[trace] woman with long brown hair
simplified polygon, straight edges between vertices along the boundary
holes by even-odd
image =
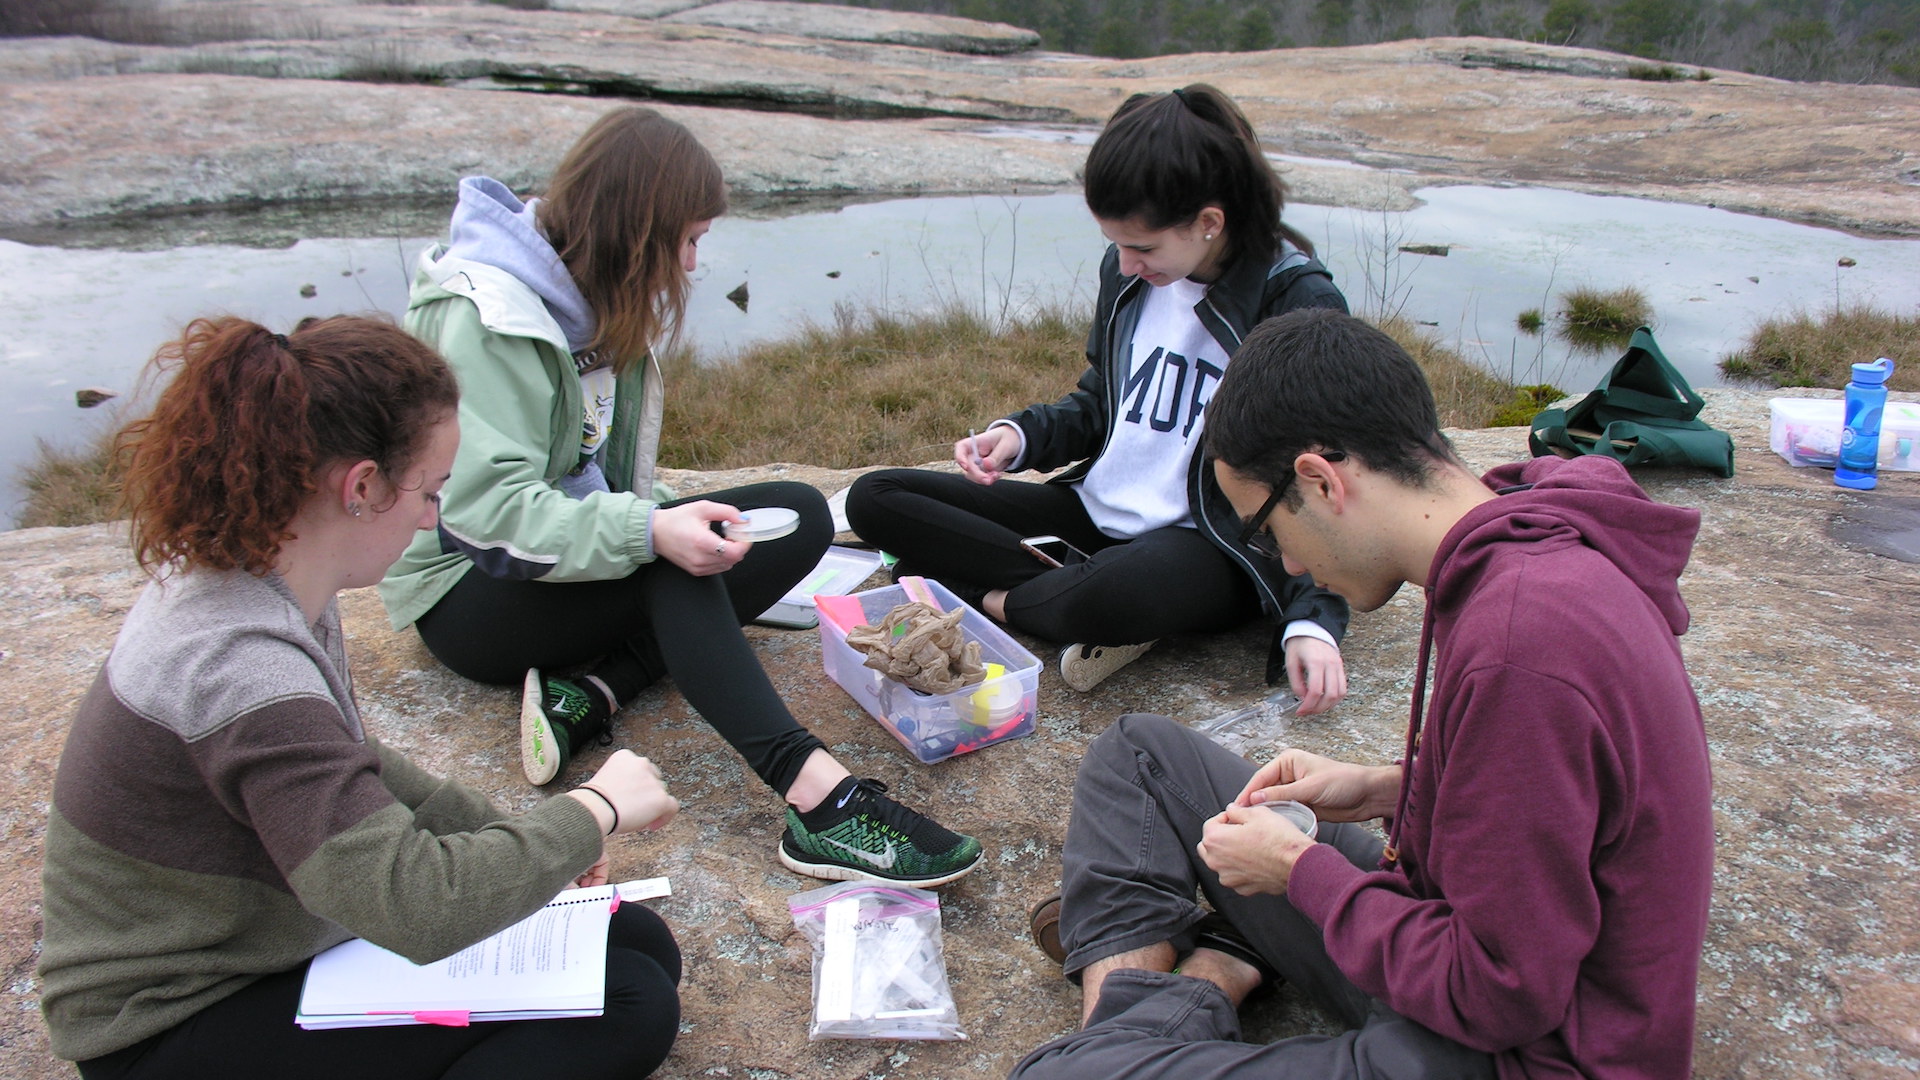
[[[288,337],[239,319],[197,320],[156,361],[171,377],[152,414],[121,434],[135,554],[154,579],[141,594],[73,722],[56,776],[46,839],[41,1001],[55,1053],[77,1061],[84,1079],[183,1077],[633,1077],[653,1071],[677,1034],[680,955],[666,924],[640,904],[621,905],[609,930],[607,1006],[603,1017],[490,1024],[303,1030],[293,1020],[310,958],[358,935],[421,964],[442,959],[533,913],[568,885],[605,883],[607,835],[666,825],[678,808],[651,762],[620,750],[584,786],[511,817],[474,790],[428,774],[366,732],[353,695],[335,592],[376,582],[417,531],[431,530],[459,437],[454,376],[434,352],[392,324],[344,317],[306,322]]]
[[[798,483],[765,483],[678,502],[652,481],[660,430],[662,379],[653,349],[678,331],[701,239],[727,206],[719,165],[685,128],[650,109],[624,106],[598,119],[565,156],[542,198],[525,203],[503,184],[481,176],[463,180],[447,244],[423,255],[405,325],[448,358],[461,379],[463,443],[447,487],[438,535],[417,540],[388,575],[381,590],[395,628],[415,624],[430,650],[452,670],[481,682],[522,685],[521,756],[529,781],[544,785],[642,689],[666,676],[788,806],[779,856],[788,868],[814,876],[938,885],[976,867],[981,845],[888,798],[884,784],[854,777],[787,711],[740,630],[815,567],[832,535],[831,517],[818,491]],[[774,507],[797,513],[796,534],[757,546],[727,533],[745,510]]]

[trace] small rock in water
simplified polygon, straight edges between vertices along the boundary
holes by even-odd
[[[827,272],[826,276],[831,279],[836,279],[841,276],[841,272],[837,270]]]
[[[1445,257],[1449,255],[1450,245],[1420,244],[1399,245],[1398,250],[1405,253]]]
[[[1746,279],[1752,283],[1759,283],[1761,279],[1757,276],[1750,276]]]
[[[1841,257],[1838,261],[1838,266],[1843,267],[1852,267],[1857,265],[1856,260],[1851,257]]]
[[[301,286],[299,293],[303,298],[314,298],[317,294],[317,287],[310,283]]]
[[[109,389],[97,387],[81,388],[75,392],[76,405],[81,408],[92,408],[106,401],[119,396],[117,392]]]
[[[732,302],[744,313],[748,311],[749,295],[748,284],[743,282],[727,294],[725,298]]]

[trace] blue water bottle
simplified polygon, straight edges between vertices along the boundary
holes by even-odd
[[[1869,363],[1852,364],[1852,379],[1845,389],[1845,410],[1838,464],[1835,471],[1835,484],[1851,489],[1864,490],[1875,488],[1877,482],[1876,474],[1881,422],[1887,395],[1885,384],[1893,369],[1893,362],[1885,357]]]

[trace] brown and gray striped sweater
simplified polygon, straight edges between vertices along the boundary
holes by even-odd
[[[442,958],[532,913],[594,861],[602,846],[591,812],[574,799],[549,799],[524,816],[507,817],[471,788],[432,776],[365,735],[352,695],[336,605],[311,627],[279,575],[194,571],[150,584],[132,609],[98,678],[80,705],[59,766],[46,839],[41,1003],[57,1055],[81,1061],[122,1048],[171,1027],[265,974],[284,971],[350,936],[361,936],[421,963]]]

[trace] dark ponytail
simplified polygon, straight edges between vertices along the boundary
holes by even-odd
[[[457,387],[450,369],[434,351],[389,322],[345,316],[304,320],[289,338],[239,318],[197,319],[155,355],[151,371],[171,377],[150,415],[127,426],[116,438],[116,454],[125,467],[122,496],[131,521],[136,558],[148,571],[165,564],[262,572],[271,568],[303,502],[318,489],[321,473],[339,461],[372,460],[390,485],[396,483],[425,444],[427,432],[457,407]]]
[[[1170,93],[1133,95],[1116,110],[1091,150],[1084,171],[1085,196],[1090,211],[1101,220],[1137,221],[1154,230],[1187,226],[1206,205],[1218,205],[1226,216],[1227,262],[1245,257],[1269,260],[1278,255],[1283,239],[1312,255],[1312,243],[1281,220],[1286,188],[1270,165],[1248,120],[1227,95],[1208,84],[1193,84]]]

